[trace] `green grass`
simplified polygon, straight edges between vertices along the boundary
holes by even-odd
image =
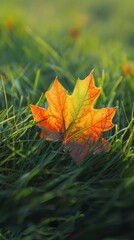
[[[110,6],[104,0],[96,5],[93,0],[89,3],[83,0],[83,4],[72,0],[66,9],[59,0],[57,4],[53,1],[46,5],[41,1],[28,2],[31,8],[28,16],[28,8],[25,1],[14,1],[8,5],[5,0],[1,2],[0,35],[0,72],[1,76],[0,83],[0,240],[33,240],[48,239],[52,240],[65,239],[74,240],[78,239],[105,240],[131,240],[134,236],[133,230],[134,216],[134,150],[133,146],[134,140],[134,109],[133,104],[134,96],[134,70],[127,76],[122,70],[122,64],[134,61],[134,49],[132,44],[133,34],[133,21],[132,0],[130,0],[119,8],[121,1],[109,1]],[[94,67],[95,86],[102,87],[101,95],[96,103],[95,108],[118,106],[117,112],[114,118],[115,128],[103,135],[111,144],[110,152],[103,152],[99,155],[94,155],[91,148],[87,157],[78,165],[72,160],[68,152],[63,152],[61,143],[49,142],[39,138],[40,131],[33,121],[29,107],[30,103],[45,106],[46,102],[43,94],[50,86],[56,76],[68,91],[72,92],[77,78],[84,79]],[[7,29],[4,23],[10,16],[14,16],[14,24],[11,30]],[[76,39],[69,34],[72,27],[78,28],[79,34]],[[42,9],[46,9],[45,16],[46,20],[44,29]],[[89,17],[88,20],[77,21],[81,16]],[[41,10],[37,13],[37,18],[33,17],[37,7]],[[54,9],[50,14],[50,20],[48,8]],[[70,11],[70,19],[66,18]],[[10,15],[5,11],[10,9]],[[116,9],[113,14],[111,9]],[[57,9],[60,13],[56,14]]]

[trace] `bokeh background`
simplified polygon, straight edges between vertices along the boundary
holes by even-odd
[[[33,29],[37,32],[42,35],[52,34],[57,35],[62,32],[66,36],[69,30],[73,29],[73,28],[78,30],[80,34],[84,34],[91,38],[96,42],[100,42],[104,44],[109,41],[111,42],[117,40],[115,41],[120,42],[125,46],[133,46],[134,42],[134,30],[133,26],[134,22],[134,0],[96,0],[97,1],[91,0],[90,1],[84,0],[83,1],[77,0],[56,0],[58,1],[50,0],[10,0],[12,1],[4,0],[0,0],[0,25],[5,24],[7,20],[11,20],[15,24],[29,25]]]
[[[133,82],[134,70],[134,0],[96,0],[84,1],[76,0],[28,0],[14,0],[10,1],[6,0],[0,0],[0,71],[3,76],[8,89],[15,88],[18,95],[12,91],[13,96],[16,101],[22,96],[28,105],[27,100],[32,92],[34,102],[38,101],[42,91],[47,91],[56,75],[67,90],[72,92],[76,80],[85,78],[94,67],[95,73],[96,83],[101,86],[106,94],[100,98],[100,102],[103,99],[105,105],[111,106],[113,98],[117,106],[117,101],[123,100],[128,96],[124,105],[126,109],[130,98],[130,102],[133,102],[134,80]],[[39,70],[38,83],[33,92],[33,85]],[[120,83],[123,75],[122,88],[118,88],[118,96],[116,93],[116,88]],[[115,91],[109,96],[112,100],[108,100],[107,92],[111,91]],[[126,88],[126,92],[122,90]],[[11,94],[9,89],[9,96]]]

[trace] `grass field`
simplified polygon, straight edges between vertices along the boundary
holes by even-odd
[[[21,1],[15,0],[10,1],[1,0],[0,5],[0,127],[0,240],[43,240],[47,239],[54,240],[74,240],[78,239],[93,240],[130,240],[134,238],[134,146],[134,130],[133,126],[134,118],[134,30],[133,26],[134,20],[134,5],[133,0],[122,1],[118,0],[87,1],[69,0],[62,1],[46,0]],[[115,127],[103,135],[111,145],[110,152],[103,151],[100,155],[94,155],[91,150],[86,158],[77,166],[68,153],[61,152],[61,143],[50,142],[39,138],[40,130],[35,124],[29,107],[31,103],[44,107],[46,103],[43,93],[49,88],[56,76],[66,89],[71,93],[78,78],[84,79],[94,67],[95,86],[103,88],[101,94],[94,108],[118,106],[114,119]]]

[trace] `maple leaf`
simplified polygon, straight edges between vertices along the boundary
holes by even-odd
[[[96,153],[100,152],[108,146],[108,142],[102,137],[102,133],[114,127],[112,120],[115,114],[116,108],[117,107],[109,108],[93,109],[94,102],[96,101],[100,94],[101,89],[96,87],[94,83],[93,71],[83,80],[77,79],[76,85],[72,94],[70,96],[63,86],[59,82],[56,78],[50,90],[45,93],[46,98],[48,103],[48,108],[42,108],[34,105],[30,105],[33,117],[37,124],[42,130],[40,137],[44,137],[48,140],[63,141],[64,146],[69,149],[70,154],[78,164],[88,154],[89,150],[93,148],[93,152]]]

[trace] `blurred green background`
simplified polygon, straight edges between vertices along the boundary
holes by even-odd
[[[96,1],[92,0],[88,1],[72,0],[57,1],[51,0],[14,0],[10,1],[6,0],[0,0],[0,7],[0,72],[6,79],[5,84],[8,86],[10,95],[11,82],[13,89],[17,89],[18,97],[13,90],[12,94],[16,98],[24,95],[24,89],[25,93],[24,98],[29,98],[36,74],[39,69],[40,73],[36,91],[34,89],[33,97],[35,103],[38,100],[42,92],[47,90],[55,77],[57,76],[63,85],[71,92],[78,77],[82,79],[94,68],[96,81],[100,87],[102,85],[105,92],[115,88],[120,82],[120,78],[123,74],[123,80],[122,87],[118,90],[118,96],[114,90],[115,101],[125,99],[125,94],[123,86],[126,90],[125,83],[128,88],[128,96],[124,104],[127,108],[128,101],[133,102],[132,98],[134,89],[134,83],[133,79],[134,71],[134,0],[106,0]],[[105,104],[107,104],[109,96],[103,98]],[[103,87],[104,80],[100,80],[100,76],[106,80]],[[103,77],[103,69],[105,73]]]
[[[65,38],[69,30],[73,28],[77,28],[81,34],[86,34],[88,38],[93,38],[95,42],[96,40],[104,44],[109,41],[111,42],[116,40],[122,43],[125,47],[129,46],[133,46],[134,42],[134,0],[95,0],[97,1],[91,0],[90,1],[84,0],[56,0],[58,1],[52,0],[11,0],[12,1],[4,0],[0,0],[0,23],[3,24],[8,19],[12,19],[16,24],[21,23],[25,25],[29,25],[34,30],[42,35],[53,33],[55,35],[61,32],[65,32]]]

